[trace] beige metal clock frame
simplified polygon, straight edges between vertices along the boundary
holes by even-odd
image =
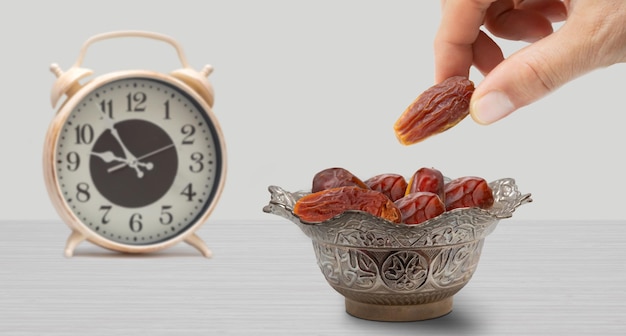
[[[208,218],[221,194],[224,186],[226,171],[226,161],[223,135],[212,111],[214,96],[213,89],[207,78],[214,69],[208,64],[199,72],[190,67],[179,43],[168,36],[148,31],[114,31],[93,36],[82,45],[77,62],[65,72],[56,64],[51,64],[50,69],[57,77],[51,91],[51,104],[54,109],[63,95],[67,96],[50,125],[45,140],[43,160],[44,179],[49,196],[57,212],[72,231],[67,240],[64,255],[71,258],[77,245],[86,240],[105,248],[126,253],[149,253],[164,249],[183,241],[196,248],[206,257],[211,257],[212,253],[201,238],[195,232]],[[174,85],[184,91],[196,100],[208,114],[209,119],[213,121],[221,148],[222,158],[221,174],[214,199],[203,214],[189,229],[177,236],[157,244],[145,245],[127,245],[108,240],[92,231],[76,217],[62,197],[54,165],[55,148],[63,125],[74,106],[93,89],[115,77],[123,78],[137,75],[160,79]],[[121,37],[137,37],[154,39],[168,43],[174,47],[182,64],[182,68],[174,71],[168,75],[146,70],[125,70],[97,77],[81,85],[80,80],[91,75],[93,71],[82,67],[83,59],[90,45],[101,40]]]

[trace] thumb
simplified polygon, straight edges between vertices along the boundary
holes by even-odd
[[[520,108],[540,99],[569,81],[598,67],[597,50],[593,50],[593,46],[579,32],[565,24],[560,30],[520,50],[504,60],[489,73],[485,77],[483,81],[477,86],[470,103],[470,114],[475,121],[481,124],[490,124],[505,117]]]

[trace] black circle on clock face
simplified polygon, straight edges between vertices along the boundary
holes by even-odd
[[[113,204],[129,208],[139,208],[153,203],[160,199],[170,188],[176,176],[178,164],[177,152],[172,140],[164,130],[149,121],[136,119],[117,122],[114,128],[126,149],[137,160],[129,163],[124,162],[129,159],[125,150],[110,129],[106,130],[95,141],[90,159],[90,172],[95,186],[102,195]]]

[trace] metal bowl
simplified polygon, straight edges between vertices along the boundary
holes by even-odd
[[[362,211],[347,211],[324,222],[314,223],[303,221],[291,211],[297,200],[308,192],[304,191],[288,192],[277,186],[269,186],[271,199],[262,211],[283,217],[295,223],[312,241],[318,265],[330,286],[345,297],[345,306],[347,313],[363,319],[383,321],[417,321],[443,316],[452,310],[453,296],[468,283],[477,267],[485,237],[494,230],[499,220],[511,217],[517,207],[532,200],[529,194],[520,194],[513,178],[504,178],[489,183],[494,195],[494,205],[490,209],[466,208],[448,211],[419,225],[396,224]]]

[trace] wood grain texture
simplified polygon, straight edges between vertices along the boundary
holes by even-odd
[[[429,321],[402,323],[371,322],[352,317],[345,313],[343,298],[327,285],[316,264],[311,242],[290,222],[278,219],[252,222],[237,221],[209,222],[198,232],[214,253],[213,259],[206,259],[185,243],[149,256],[123,255],[85,243],[79,245],[73,258],[64,258],[62,252],[69,231],[62,222],[0,222],[0,335],[267,335],[407,335],[426,334],[449,335],[538,335],[557,334],[580,335],[623,335],[626,329],[626,269],[623,259],[626,254],[626,221],[585,222],[505,220],[487,237],[478,268],[470,283],[455,296],[453,311],[444,317]]]

